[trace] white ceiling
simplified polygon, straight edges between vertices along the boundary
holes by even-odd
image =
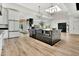
[[[35,12],[38,12],[39,10],[38,6],[40,6],[41,12],[42,13],[45,15],[47,15],[49,17],[45,11],[45,9],[49,8],[51,5],[55,6],[56,5],[60,8],[61,8],[62,11],[58,12],[63,15],[64,14],[74,15],[74,13],[77,13],[76,8],[76,4],[74,3],[19,3],[17,4],[23,6],[23,7],[31,10]],[[66,14],[66,12],[67,12],[67,13]],[[78,12],[78,14],[79,14],[79,13]]]
[[[34,17],[37,17],[35,16],[39,14],[37,13],[38,11],[38,6],[40,6],[41,12],[42,13],[44,18],[48,19],[52,19],[53,17],[57,15],[57,16],[61,15],[62,17],[64,15],[68,17],[69,16],[71,15],[73,17],[74,16],[75,17],[79,17],[79,13],[76,9],[76,4],[74,3],[51,3],[53,4],[49,3],[14,3],[16,4],[12,3],[6,3],[8,4],[4,4],[2,5],[8,8],[12,8],[23,12],[23,13],[28,14]],[[54,13],[53,16],[50,16],[50,14],[46,13],[45,10],[46,9],[50,7],[51,5],[55,6],[56,4],[60,9],[61,7],[61,11],[59,12]]]
[[[76,11],[76,4],[75,3],[16,3],[16,4],[13,4],[15,8],[16,7],[16,4],[33,12],[38,12],[38,10],[39,9],[38,6],[40,6],[41,12],[45,14],[46,12],[45,12],[45,9],[49,8],[52,4],[54,6],[57,5],[62,10],[62,13],[64,11],[64,12],[67,12],[71,14],[71,13],[74,13]],[[10,4],[9,4],[10,5]],[[11,4],[12,5],[12,4]]]
[[[38,6],[40,6],[41,11],[46,9],[52,5],[49,3],[21,3],[18,5],[21,5],[25,7],[33,10],[38,12],[38,8],[39,10]]]
[[[46,9],[50,7],[52,4],[53,6],[58,5],[62,10],[66,11],[70,9],[71,11],[74,10],[75,10],[75,3],[19,3],[19,5],[21,5],[27,8],[34,10],[34,11],[38,11],[38,6],[40,6],[41,11]]]

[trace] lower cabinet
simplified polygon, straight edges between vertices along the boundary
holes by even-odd
[[[53,39],[51,36],[43,34],[44,33],[39,33],[36,31],[37,32],[33,35],[31,37],[41,41],[48,44],[52,46],[53,45],[59,41],[61,40],[59,39]]]

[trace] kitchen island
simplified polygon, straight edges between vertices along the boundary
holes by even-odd
[[[50,45],[54,45],[56,43],[61,40],[61,31],[60,30],[56,30],[46,29],[30,29],[29,34],[30,32],[30,37],[34,38],[41,41],[46,43]]]

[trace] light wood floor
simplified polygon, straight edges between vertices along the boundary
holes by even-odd
[[[7,56],[79,56],[79,35],[71,35],[67,33],[61,33],[61,41],[60,41],[54,45],[52,46],[51,46],[47,44],[32,38],[28,37],[27,36],[18,38],[10,39],[5,40],[5,42],[3,43],[5,43],[3,48],[2,55]]]

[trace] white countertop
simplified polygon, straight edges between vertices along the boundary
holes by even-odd
[[[42,29],[48,31],[53,30],[51,29]]]

